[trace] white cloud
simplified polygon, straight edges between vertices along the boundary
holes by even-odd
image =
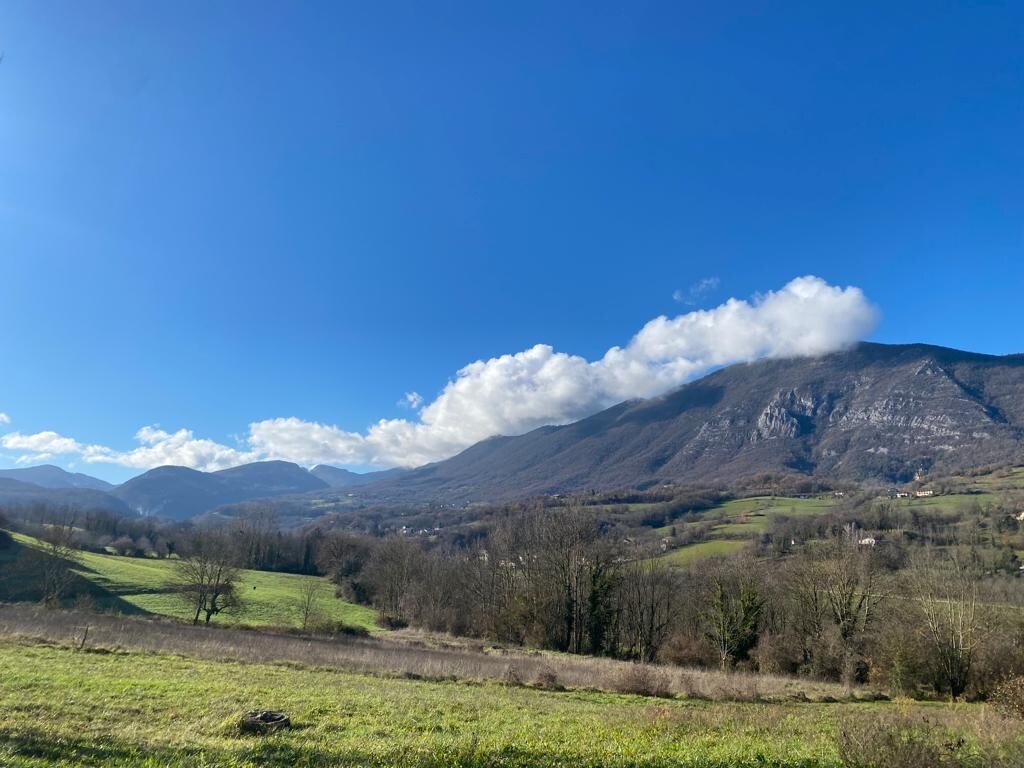
[[[716,276],[709,276],[701,279],[689,287],[686,291],[678,289],[673,292],[673,298],[675,301],[689,305],[693,305],[701,297],[717,288],[720,284],[720,278]]]
[[[250,423],[245,447],[234,448],[196,437],[188,429],[170,433],[155,427],[144,427],[135,435],[139,446],[127,452],[82,444],[52,432],[24,435],[14,432],[0,438],[3,447],[38,454],[79,454],[88,462],[107,462],[142,468],[175,463],[209,471],[263,458],[285,459],[304,464],[331,463],[355,465],[414,466],[448,457],[480,440],[498,434],[520,434],[542,425],[568,423],[625,399],[654,396],[694,378],[715,367],[759,358],[815,355],[839,349],[864,337],[874,326],[878,313],[857,287],[834,287],[814,276],[796,278],[779,290],[745,300],[731,299],[714,308],[650,320],[624,347],[613,347],[593,362],[540,344],[523,351],[472,363],[460,369],[435,400],[425,405],[418,393],[408,392],[401,402],[418,411],[416,419],[382,419],[361,433],[295,418],[275,418]],[[715,277],[697,283],[706,291],[718,284]]]
[[[190,430],[183,429],[171,434],[150,425],[137,430],[135,437],[140,446],[127,451],[120,451],[101,445],[87,445],[52,431],[46,431],[28,435],[15,432],[0,436],[0,446],[8,450],[24,452],[15,460],[20,464],[30,464],[49,460],[56,456],[78,456],[88,463],[108,463],[143,469],[172,464],[191,467],[208,471],[224,468],[259,459],[258,453],[230,448],[207,439],[196,439]]]
[[[4,412],[0,412],[0,424],[9,424],[11,420],[8,414]]]
[[[76,454],[81,452],[86,448],[80,442],[51,431],[44,431],[35,434],[23,435],[19,432],[8,433],[0,437],[0,443],[5,449],[25,452],[38,455],[43,454],[51,455],[58,454]]]
[[[404,394],[397,404],[401,407],[416,410],[420,408],[424,401],[423,397],[417,392],[413,391]]]
[[[144,469],[165,465],[177,465],[212,471],[261,459],[260,453],[232,448],[208,439],[195,438],[191,430],[183,429],[170,433],[154,426],[145,426],[138,430],[135,437],[140,446],[127,451],[118,451],[102,446],[88,446],[81,454],[87,463],[109,463]]]
[[[864,337],[873,328],[878,314],[857,287],[836,288],[813,276],[794,279],[783,288],[747,301],[732,299],[713,309],[690,312],[673,318],[659,317],[646,324],[625,347],[613,347],[600,359],[592,362],[540,344],[518,353],[472,363],[459,371],[438,397],[419,412],[419,420],[397,419],[380,420],[362,434],[296,419],[274,419],[250,424],[250,443],[259,452],[307,463],[343,463],[412,466],[444,458],[494,434],[519,434],[542,425],[571,422],[625,399],[654,396],[719,366],[764,357],[815,355],[838,349]]]

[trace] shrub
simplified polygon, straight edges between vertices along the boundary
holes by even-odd
[[[686,633],[677,633],[670,637],[668,641],[663,645],[659,653],[659,659],[664,662],[680,666],[692,666],[713,667],[718,665],[718,661],[715,651],[704,638]]]
[[[505,669],[502,678],[504,684],[512,686],[522,686],[524,683],[522,671],[518,665],[514,664],[509,664]]]
[[[994,631],[985,639],[976,655],[971,671],[971,681],[967,694],[970,699],[987,699],[1009,678],[1024,675],[1024,645],[1021,641],[1024,636],[1019,625],[1008,622],[998,625],[998,631]]]
[[[553,668],[549,665],[545,664],[537,669],[532,682],[534,687],[550,690],[561,690],[562,688],[559,683],[557,674]]]
[[[636,664],[630,664],[623,669],[614,683],[614,689],[619,693],[667,698],[673,697],[673,693],[668,676],[662,671],[646,665]]]
[[[990,698],[990,702],[999,713],[1006,717],[1024,719],[1024,676],[1015,676],[1006,679],[996,687]]]
[[[798,643],[792,638],[782,634],[766,633],[760,636],[757,646],[751,654],[760,672],[772,674],[795,674],[798,670],[802,661]]]
[[[328,620],[319,622],[313,627],[314,632],[330,634],[331,636],[342,635],[352,637],[369,637],[371,633],[364,627],[350,624],[340,621],[332,621]]]

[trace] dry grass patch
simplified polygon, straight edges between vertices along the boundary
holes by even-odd
[[[850,698],[840,685],[799,678],[637,664],[610,659],[524,651],[517,649],[488,649],[478,642],[435,642],[423,637],[298,636],[292,632],[196,626],[169,620],[51,610],[23,604],[0,604],[0,636],[34,639],[76,648],[80,643],[82,628],[88,626],[88,638],[83,650],[124,649],[154,653],[173,653],[192,658],[289,664],[426,680],[490,681],[549,689],[575,689],[714,700],[759,701],[824,701]],[[854,697],[875,698],[874,691],[854,690]]]

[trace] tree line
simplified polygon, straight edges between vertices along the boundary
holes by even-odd
[[[319,561],[344,598],[375,606],[384,625],[416,627],[571,653],[806,676],[854,684],[872,682],[906,694],[985,695],[1004,675],[1024,671],[1024,591],[1015,573],[995,568],[991,548],[976,540],[937,543],[915,540],[874,543],[855,522],[826,528],[809,537],[775,548],[769,532],[736,556],[705,561],[689,569],[671,568],[583,506],[557,510],[538,508],[517,511],[493,522],[485,537],[469,547],[430,546],[412,537],[372,538],[335,533],[325,538]]]
[[[338,597],[375,607],[384,626],[404,625],[563,652],[798,675],[856,683],[875,682],[900,692],[984,696],[1003,676],[1024,670],[1024,596],[1013,544],[1021,535],[1019,496],[1008,495],[995,504],[914,510],[870,495],[854,496],[831,512],[811,517],[776,515],[739,555],[702,562],[688,569],[666,567],[655,541],[609,513],[609,506],[540,503],[497,508],[469,534],[454,536],[369,535],[311,528],[281,532],[271,511],[245,519],[165,526],[146,520],[110,520],[100,515],[70,521],[53,512],[19,519],[16,526],[48,543],[51,564],[116,534],[164,541],[175,562],[175,587],[199,623],[238,607],[238,569],[250,567],[327,575],[336,586]],[[673,511],[682,531],[700,524],[702,517],[679,504]],[[54,585],[46,601],[59,602],[63,584],[56,568],[36,580]],[[878,541],[866,531],[886,531]]]

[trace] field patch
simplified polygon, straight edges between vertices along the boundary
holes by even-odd
[[[673,566],[686,567],[706,559],[724,556],[735,553],[747,546],[747,541],[724,539],[714,539],[693,544],[669,551],[659,558],[662,562]]]
[[[160,654],[100,654],[0,640],[0,705],[7,715],[0,724],[0,764],[10,768],[40,768],[53,765],[134,768],[325,766],[496,766],[508,768],[700,766],[704,768],[839,768],[836,738],[840,725],[850,719],[884,714],[925,716],[931,727],[966,733],[985,719],[984,706],[904,703],[722,703],[579,691],[547,691],[502,685],[394,679],[320,669],[194,659]],[[266,737],[241,735],[236,724],[240,715],[257,707],[286,712],[296,728]]]
[[[213,619],[216,624],[240,624],[300,627],[302,590],[308,584],[316,584],[320,590],[317,600],[317,610],[323,620],[338,622],[371,630],[376,629],[376,614],[373,609],[339,600],[334,595],[334,586],[322,577],[249,570],[243,570],[238,590],[244,602],[242,611],[231,615],[222,614]],[[174,560],[137,558],[81,552],[79,562],[72,569],[93,586],[93,596],[100,608],[111,608],[188,619],[192,618],[190,609],[168,586],[174,574]],[[20,546],[33,546],[36,540],[16,533],[15,540]]]
[[[835,707],[807,705],[736,705],[662,701],[616,694],[547,692],[501,686],[380,679],[361,675],[256,664],[204,661],[157,655],[99,655],[49,647],[0,645],[0,705],[7,714],[0,728],[0,764],[14,768],[60,765],[139,766],[292,766],[296,765],[443,766],[724,766],[767,765],[808,768],[836,765],[829,737],[834,730]],[[288,712],[297,729],[265,738],[240,736],[232,723],[241,713],[260,706]]]

